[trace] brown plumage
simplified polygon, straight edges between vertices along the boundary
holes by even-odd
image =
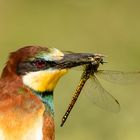
[[[1,76],[0,83],[0,132],[2,131],[2,135],[4,135],[5,139],[3,140],[19,140],[23,138],[30,129],[32,129],[38,120],[37,119],[41,116],[43,116],[43,140],[54,140],[54,124],[52,116],[46,113],[44,113],[45,109],[44,105],[39,98],[32,93],[31,90],[24,85],[22,79],[16,73],[16,68],[19,62],[25,60],[26,58],[34,56],[38,51],[42,50],[49,51],[47,50],[49,49],[40,47],[29,46],[16,51],[18,52],[11,53],[11,54]],[[0,133],[0,138],[2,140],[2,137]]]

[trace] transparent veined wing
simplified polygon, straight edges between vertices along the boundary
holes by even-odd
[[[140,72],[123,72],[119,71],[105,70],[98,70],[95,74],[100,78],[101,78],[108,81],[112,83],[123,84],[130,84],[140,82]]]
[[[104,89],[98,80],[95,75],[92,75],[87,81],[85,84],[84,89],[83,91],[86,92],[87,95],[91,101],[99,107],[108,111],[113,112],[119,112],[120,110],[120,105],[116,99],[110,94],[109,93],[109,92]]]

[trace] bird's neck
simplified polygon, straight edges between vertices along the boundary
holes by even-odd
[[[54,140],[55,138],[55,132],[54,117],[54,111],[53,96],[53,91],[49,91],[41,92],[33,90],[31,91],[41,100],[45,107],[45,112],[43,114],[43,119],[44,117],[43,124],[43,130],[42,128],[43,136],[43,140]]]
[[[54,114],[54,110],[53,95],[53,91],[48,91],[42,92],[36,91],[31,89],[34,94],[38,97],[39,97],[42,102],[43,104],[44,102],[45,107],[45,111],[51,115],[53,118]]]

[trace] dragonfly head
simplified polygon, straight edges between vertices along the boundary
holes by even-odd
[[[89,65],[89,69],[88,67],[89,71],[91,68],[93,71],[93,72],[97,71],[98,68],[100,64],[102,64],[106,63],[104,60],[104,58],[105,56],[101,54],[94,54],[94,57],[91,57],[91,63],[87,64]]]
[[[97,63],[97,65],[106,63],[104,60],[105,55],[99,54],[95,54],[93,60],[94,58],[93,65],[96,65]]]

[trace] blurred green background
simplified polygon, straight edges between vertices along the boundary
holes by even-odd
[[[107,55],[106,59],[108,63],[102,66],[101,69],[119,70],[126,71],[136,71],[140,69],[139,61],[140,59],[140,1],[136,0],[120,0],[116,1],[106,0],[107,1],[99,0],[39,0],[0,0],[0,66],[1,70],[8,56],[9,52],[13,51],[25,45],[38,45],[59,48],[57,49],[78,52],[86,52],[101,53]],[[108,83],[104,81],[100,80],[102,84],[112,95],[118,99],[121,105],[121,111],[117,115],[100,109],[92,104],[83,93],[80,97],[73,110],[64,127],[60,128],[61,119],[71,99],[73,93],[79,81],[81,72],[72,70],[60,80],[55,90],[55,108],[56,112],[55,116],[56,126],[56,140],[113,140],[140,140],[140,91],[139,82],[138,84],[122,86]]]

